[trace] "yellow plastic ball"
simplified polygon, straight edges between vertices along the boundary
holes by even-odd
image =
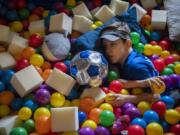
[[[97,28],[98,26],[94,24],[92,24],[91,27],[93,30]]]
[[[165,59],[166,58],[169,56],[170,56],[170,52],[166,50],[165,50],[161,52],[161,58]]]
[[[114,100],[114,97],[110,97],[114,94],[111,93],[108,93],[105,98],[105,102],[108,102]]]
[[[160,46],[156,45],[154,46],[153,47],[153,54],[158,55],[158,56],[161,55],[162,49]]]
[[[18,115],[21,120],[26,120],[30,119],[30,118],[32,115],[32,110],[30,108],[26,107],[23,107],[19,110]]]
[[[15,31],[16,32],[21,32],[23,30],[23,26],[21,22],[19,21],[15,21],[11,23],[10,26],[11,30]]]
[[[176,64],[178,65],[175,65],[174,70],[176,74],[180,75],[180,64]]]
[[[120,94],[127,95],[129,95],[129,91],[125,89],[122,89],[120,92]]]
[[[168,109],[170,110],[166,110],[164,117],[166,121],[170,124],[175,124],[179,122],[180,120],[180,113],[174,109]]]
[[[79,99],[76,99],[72,100],[72,106],[77,106],[78,108],[80,104],[80,100]]]
[[[144,90],[140,88],[134,88],[131,90],[131,94],[134,95],[139,95],[144,93]]]
[[[151,88],[153,92],[153,93],[157,94],[161,94],[162,93],[166,90],[166,86],[164,82],[163,85],[162,84],[159,88],[156,84],[152,83]]]
[[[68,107],[72,105],[71,102],[72,101],[66,100],[65,99],[64,107]]]
[[[100,26],[104,25],[103,24],[103,22],[101,21],[96,21],[94,24],[99,27]]]
[[[86,120],[82,125],[82,127],[89,127],[95,130],[97,128],[97,124],[92,120]]]
[[[144,28],[150,32],[152,32],[152,25],[148,25]]]
[[[149,44],[148,44],[144,46],[144,53],[143,51],[144,55],[149,56],[151,56],[153,53],[153,46]]]
[[[103,110],[108,110],[113,112],[113,108],[111,104],[107,103],[102,103],[104,104],[101,104],[99,108]]]
[[[68,131],[70,132],[65,132],[62,134],[60,135],[77,135],[79,134],[75,131]]]
[[[162,126],[157,123],[153,122],[149,124],[148,124],[146,128],[146,131],[147,135],[163,135],[163,128],[161,127]]]
[[[25,31],[24,33],[23,31],[23,37],[27,39],[31,36],[30,35],[29,31]]]
[[[32,65],[41,67],[43,65],[44,61],[44,59],[41,55],[37,54],[33,54],[30,58],[30,64],[32,64]]]
[[[52,94],[50,100],[51,105],[55,107],[60,107],[64,105],[65,101],[65,96],[57,92],[56,92]]]
[[[76,0],[67,0],[66,5],[69,6],[76,6]]]
[[[42,15],[44,19],[45,18],[48,16],[49,13],[49,10],[44,10]]]
[[[47,108],[43,107],[39,107],[41,108],[36,109],[34,113],[34,120],[38,119],[36,118],[40,116],[45,116],[50,117],[51,113],[50,112]]]
[[[150,104],[149,103],[145,101],[143,101],[139,102],[139,104],[137,106],[137,107],[141,114],[144,114],[144,112],[147,112],[145,111],[150,110]]]
[[[5,105],[0,105],[0,117],[2,117],[6,116],[10,113],[10,109],[9,106]]]

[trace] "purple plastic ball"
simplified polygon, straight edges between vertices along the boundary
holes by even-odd
[[[176,74],[173,74],[169,76],[170,79],[173,86],[173,88],[178,88],[178,83],[180,80],[180,76]]]
[[[165,84],[167,89],[169,89],[173,88],[172,80],[171,80],[169,76],[165,75],[163,76],[161,76],[161,78]]]
[[[135,107],[132,107],[128,108],[125,112],[126,115],[129,115],[131,121],[132,120],[135,118],[140,117],[140,115],[141,115],[139,110]]]
[[[79,135],[95,135],[95,134],[94,130],[88,127],[84,127],[79,130]]]
[[[129,103],[125,103],[122,107],[122,112],[124,113],[128,108],[132,108],[135,107],[133,104],[128,102]]]
[[[152,61],[153,61],[159,58],[159,56],[157,55],[153,55],[148,58]]]
[[[50,100],[50,96],[51,96],[48,90],[44,89],[38,89],[40,90],[36,91],[35,96],[35,100],[38,104],[43,105],[48,104]]]
[[[95,131],[95,134],[98,135],[110,135],[110,133],[108,129],[102,126],[98,126]]]

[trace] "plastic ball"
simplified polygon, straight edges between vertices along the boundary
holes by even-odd
[[[62,62],[58,62],[54,64],[54,67],[65,73],[67,72],[67,66]]]
[[[16,71],[22,70],[24,68],[29,66],[29,61],[26,59],[21,59],[17,61],[15,69],[16,69]]]
[[[95,135],[94,130],[88,127],[84,127],[79,130],[79,135]]]
[[[6,116],[10,113],[10,109],[9,106],[5,105],[0,105],[0,117],[2,117]]]
[[[109,90],[114,91],[112,92],[119,93],[120,92],[123,86],[123,85],[120,81],[116,80],[113,80],[109,85]]]
[[[14,10],[8,10],[6,13],[7,19],[11,21],[14,21],[18,19],[18,16],[16,11]]]
[[[87,113],[92,109],[95,107],[96,102],[93,98],[89,97],[85,97],[81,99],[80,100],[80,105],[79,105],[81,110]]]
[[[135,43],[134,47],[137,52],[142,53],[144,52],[144,44],[140,43],[136,44]]]
[[[12,100],[11,105],[12,109],[17,111],[18,110],[22,107],[23,103],[23,99],[19,98],[16,98]]]
[[[179,135],[180,131],[180,124],[174,124],[176,125],[172,125],[170,129],[170,131],[176,135]]]
[[[144,114],[144,112],[148,111],[150,108],[150,104],[149,103],[145,101],[143,101],[139,102],[139,104],[137,106],[138,110],[142,113],[140,114]]]
[[[113,114],[114,113],[108,110],[105,110],[101,112],[99,117],[100,123],[101,125],[107,127],[112,125],[115,119],[115,115]]]
[[[29,15],[28,19],[29,23],[33,22],[34,21],[40,20],[40,17],[39,16],[35,14],[30,14],[32,15]]]
[[[128,108],[125,112],[125,114],[129,116],[131,120],[132,120],[137,117],[141,117],[139,116],[141,115],[139,110],[137,108],[133,107],[132,108]]]
[[[85,112],[79,111],[81,112],[78,112],[79,123],[82,124],[87,118],[87,116]]]
[[[44,80],[45,82],[47,80],[49,76],[53,71],[52,69],[48,69],[44,70],[44,72],[42,73],[42,77]]]
[[[43,105],[48,104],[50,100],[50,96],[51,96],[49,91],[45,89],[38,89],[40,90],[36,91],[35,95],[35,99],[38,104]]]
[[[127,95],[129,95],[129,91],[125,89],[122,89],[120,92],[120,94]]]
[[[170,56],[170,52],[166,50],[165,50],[161,52],[161,58],[165,59],[166,58],[169,56]]]
[[[14,71],[12,70],[7,70],[3,72],[3,78],[2,76],[1,81],[5,84],[9,84],[11,79],[14,74]]]
[[[173,85],[173,88],[178,88],[178,82],[180,82],[180,75],[175,74],[171,74],[169,77]]]
[[[21,9],[26,7],[27,3],[26,5],[26,0],[17,0],[16,7],[17,9]]]
[[[150,17],[147,13],[146,15],[144,15],[140,21],[140,23],[142,26],[146,26],[151,24],[151,15]]]
[[[130,34],[131,38],[133,44],[135,44],[139,43],[140,39],[140,37],[139,33],[135,32],[131,32]]]
[[[79,108],[80,104],[80,100],[78,99],[73,99],[72,102],[72,106],[78,106]]]
[[[174,63],[175,61],[174,57],[170,55],[170,57],[169,55],[166,59],[165,57],[165,61],[166,65]]]
[[[165,63],[165,61],[161,58],[154,60],[153,63],[157,71],[158,70],[160,72],[162,72],[166,66]]]
[[[15,21],[10,24],[12,30],[16,32],[21,32],[23,30],[23,26],[21,22],[17,21]]]
[[[98,27],[103,25],[103,22],[101,21],[96,21],[95,23],[96,27],[97,25]]]
[[[128,135],[145,135],[145,131],[144,130],[141,126],[137,125],[132,125],[128,127]]]
[[[55,107],[59,107],[63,106],[65,102],[65,98],[64,95],[61,94],[57,92],[56,92],[52,94],[50,100],[51,105]]]
[[[65,100],[64,107],[70,107],[71,105],[71,101],[67,100]]]
[[[159,121],[159,117],[157,113],[155,111],[150,110],[146,111],[143,115],[143,119],[148,123],[154,122],[158,122]]]
[[[102,103],[104,104],[101,104],[99,108],[103,110],[108,110],[112,112],[113,112],[113,108],[111,104],[107,103]]]
[[[113,110],[113,112],[116,118],[120,117],[121,115],[122,117],[122,111],[120,107],[115,107]]]
[[[150,38],[152,39],[150,40],[159,41],[161,39],[161,35],[157,32],[153,31],[155,32],[151,32]]]
[[[104,93],[105,92],[107,94],[110,92],[108,88],[106,87],[101,87],[101,91],[102,89]]]
[[[175,65],[174,70],[176,74],[180,75],[180,64],[176,64],[178,65]]]
[[[180,116],[179,112],[173,109],[168,109],[170,110],[166,110],[164,117],[166,121],[170,124],[177,124],[180,120]]]
[[[18,115],[21,120],[26,120],[30,119],[30,118],[32,114],[32,112],[30,108],[26,107],[23,107],[19,110]]]
[[[151,87],[152,91],[156,94],[160,94],[164,92],[166,90],[166,86],[164,82],[163,83],[159,88],[156,84],[152,83]]]
[[[160,53],[161,55],[162,49],[160,46],[156,45],[154,46],[153,47],[153,54],[158,55],[159,57]]]
[[[106,128],[102,126],[98,126],[95,131],[95,134],[98,135],[110,135],[110,131]]]
[[[21,127],[15,127],[17,128],[13,128],[10,133],[9,135],[28,135],[27,131],[23,128]]]
[[[88,117],[91,121],[92,120],[98,124],[99,122],[99,116],[102,111],[102,109],[98,108],[93,108],[90,112]]]
[[[44,70],[48,69],[52,69],[50,68],[52,67],[50,62],[46,61],[45,61],[42,66],[43,71]]]
[[[30,23],[26,20],[24,20],[21,22],[23,26],[23,30],[28,30],[29,24]],[[23,34],[24,37],[26,38],[25,32],[26,33],[31,34],[28,32],[30,31],[24,31]],[[29,38],[29,37],[28,36],[28,38]]]
[[[122,112],[125,112],[128,108],[132,108],[135,107],[132,103],[129,102],[125,103],[122,107]]]
[[[37,54],[33,54],[30,58],[30,64],[32,64],[32,65],[41,67],[42,66],[44,62],[44,57],[43,59],[42,55]]]
[[[35,125],[34,121],[32,119],[28,119],[30,120],[26,120],[23,124],[22,127],[25,128],[28,133],[32,133],[30,132],[34,131]]]
[[[146,131],[147,135],[163,135],[163,128],[157,123],[153,122],[149,124],[148,124],[146,128]]]
[[[162,81],[166,84],[166,88],[168,89],[172,89],[173,87],[172,81],[169,76],[165,75],[164,75],[160,77]]]
[[[169,47],[169,43],[165,40],[162,40],[158,42],[158,45],[161,46],[162,49],[164,50],[168,50],[170,46]]]
[[[159,59],[159,56],[155,54],[151,55],[153,56],[149,56],[149,58],[152,62],[153,61],[157,59]]]
[[[97,128],[97,124],[92,120],[88,120],[84,121],[84,123],[82,125],[82,127],[89,127],[95,130]]]
[[[38,104],[32,100],[31,99],[27,99],[29,100],[26,100],[23,106],[27,107],[31,109],[33,111],[38,108]]]
[[[5,105],[10,105],[12,101],[14,98],[14,94],[12,92],[8,91],[4,91],[0,93],[0,104]]]
[[[108,72],[108,82],[113,82],[111,81],[115,80],[119,78],[119,76],[118,72],[112,70]]]
[[[164,68],[163,72],[162,70],[162,75],[169,75],[173,74],[173,70],[170,68]]]
[[[180,55],[176,54],[178,53],[174,53],[170,55],[173,57],[174,57],[175,61],[180,61]]]
[[[169,130],[169,125],[166,121],[162,120],[161,119],[158,123],[161,125],[165,133],[166,132]]]
[[[45,134],[49,132],[51,127],[51,121],[50,117],[46,116],[38,116],[36,120],[35,121],[35,127],[36,131],[40,134]]]
[[[144,55],[149,56],[151,56],[153,53],[153,46],[149,44],[148,44],[144,46],[144,53],[143,51]]]
[[[145,120],[140,118],[136,118],[131,121],[131,125],[138,125],[142,127],[142,128],[146,128],[147,125]]]
[[[163,96],[162,98],[161,96],[161,101],[163,101],[166,105],[167,109],[169,109],[173,108],[175,102],[173,98],[169,96]]]
[[[24,8],[25,9],[22,9],[18,11],[19,17],[23,20],[27,18],[28,18],[29,14],[30,16],[30,11],[28,9]]]
[[[96,30],[94,29],[98,28],[98,26],[94,24],[92,24],[91,27],[92,30]]]
[[[154,102],[151,106],[151,109],[156,112],[157,112],[160,117],[163,117],[166,111],[166,104],[165,103],[161,101],[156,101],[158,102]]]
[[[131,94],[134,95],[139,95],[144,93],[143,89],[139,88],[134,88],[131,90]]]
[[[51,113],[50,112],[47,108],[43,107],[39,107],[41,108],[36,109],[34,113],[34,120],[38,119],[36,118],[40,116],[45,116],[50,117]]]
[[[69,94],[67,98],[70,100],[76,99],[80,97],[80,93],[77,89],[73,88]]]
[[[34,48],[37,48],[41,46],[43,42],[43,37],[38,34],[33,34],[29,37],[28,41],[29,45]]]

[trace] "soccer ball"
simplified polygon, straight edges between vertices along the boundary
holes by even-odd
[[[97,87],[101,85],[103,80],[107,75],[108,71],[108,63],[104,56],[100,53],[95,51],[85,50],[87,51],[83,51],[74,56],[74,57],[71,62],[70,71],[72,76],[76,78],[77,82],[81,85],[86,85],[88,84],[93,87]]]

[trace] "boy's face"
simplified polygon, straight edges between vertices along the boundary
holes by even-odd
[[[109,60],[112,64],[121,63],[127,55],[129,48],[126,42],[128,41],[123,42],[121,39],[114,41],[106,40],[108,39],[103,39],[103,45],[105,49],[105,52]]]

